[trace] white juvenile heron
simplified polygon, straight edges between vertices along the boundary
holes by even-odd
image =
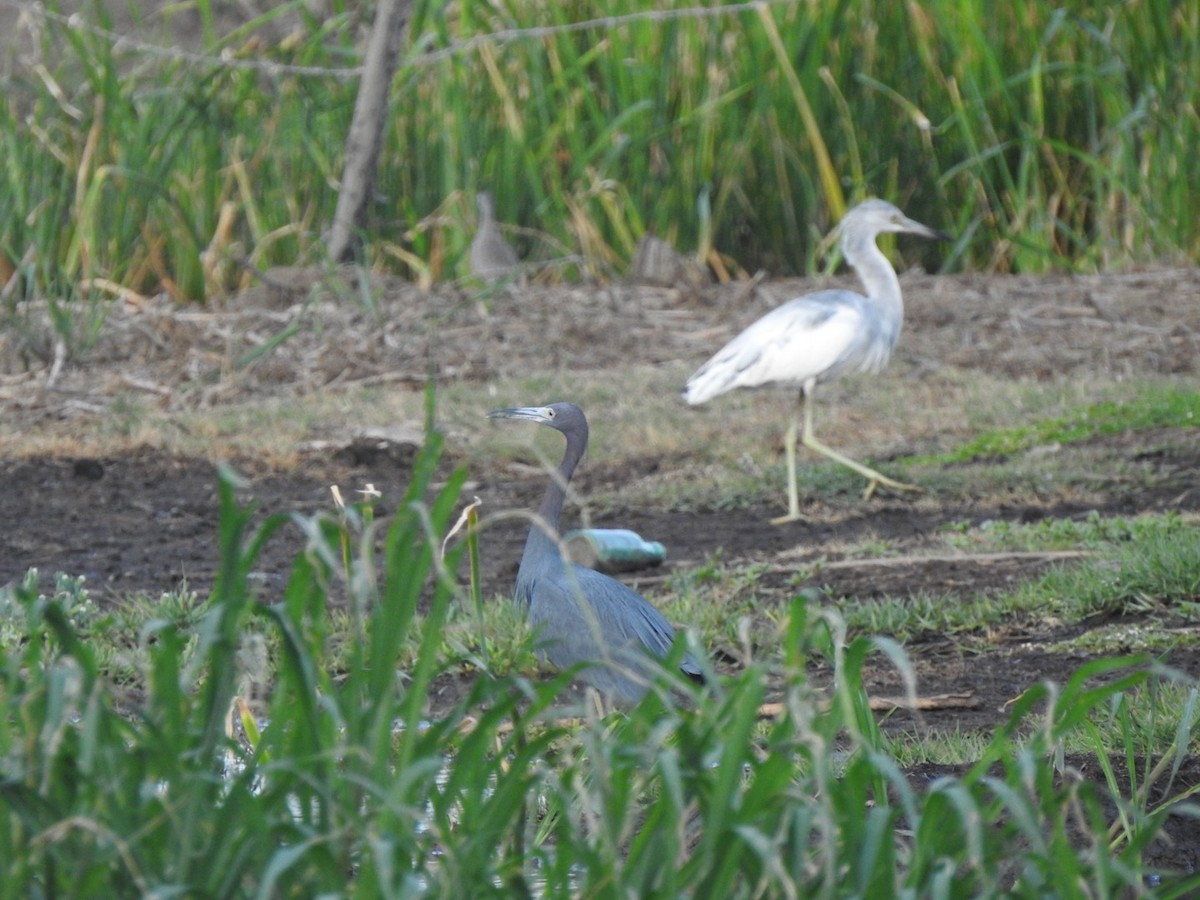
[[[849,210],[837,227],[843,255],[864,286],[864,294],[842,289],[824,290],[794,298],[758,319],[722,348],[689,379],[682,394],[689,404],[699,404],[734,388],[776,385],[799,387],[804,419],[801,443],[868,478],[863,497],[868,499],[880,483],[895,490],[916,491],[920,488],[898,482],[825,446],[815,438],[812,423],[812,398],[816,385],[850,371],[878,372],[888,362],[900,332],[903,318],[902,294],[895,271],[874,241],[883,232],[907,233],[947,241],[949,236],[905,216],[895,205],[879,199],[868,199]],[[778,524],[800,518],[796,474],[796,419],[791,420],[784,440],[788,473],[788,515],[775,520]]]
[[[626,704],[636,703],[646,692],[653,675],[650,657],[665,658],[674,640],[674,629],[657,609],[631,588],[604,574],[563,558],[557,534],[566,487],[588,444],[588,425],[582,409],[572,403],[555,403],[547,406],[497,409],[489,412],[487,417],[530,421],[551,427],[566,436],[566,450],[556,474],[551,477],[538,510],[540,520],[531,526],[517,575],[513,598],[525,607],[539,644],[539,653],[561,670],[582,663],[587,664],[579,676],[609,697]],[[702,671],[691,654],[683,654],[679,668],[693,680],[702,680]],[[545,525],[553,529],[554,535],[546,533]]]
[[[489,283],[507,279],[520,272],[520,262],[515,252],[505,239],[496,220],[493,196],[487,192],[479,192],[476,196],[478,217],[476,231],[470,246],[469,257],[471,272],[476,278]]]

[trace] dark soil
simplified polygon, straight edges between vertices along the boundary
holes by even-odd
[[[1200,490],[1181,496],[1183,484],[1173,478],[1143,492],[1117,492],[1106,505],[945,504],[932,512],[915,512],[902,500],[879,500],[833,522],[801,522],[783,529],[767,523],[773,509],[674,512],[645,509],[617,509],[593,516],[593,527],[623,527],[667,540],[669,556],[664,566],[626,579],[646,591],[675,571],[693,569],[719,550],[724,564],[759,562],[769,567],[754,587],[762,602],[786,606],[798,591],[815,587],[827,598],[972,594],[1005,590],[1059,562],[1052,556],[917,559],[841,560],[836,548],[871,537],[898,549],[922,547],[945,523],[1083,517],[1091,513],[1129,515],[1145,511],[1200,510]],[[133,593],[155,595],[184,585],[202,595],[212,586],[217,560],[217,472],[213,463],[143,450],[111,459],[0,459],[0,489],[7,521],[20,524],[0,537],[0,584],[17,580],[32,566],[45,578],[57,571],[86,576],[94,598],[113,603]],[[969,692],[976,706],[924,712],[920,725],[968,729],[993,727],[1004,716],[1003,705],[1044,678],[1062,682],[1084,661],[1083,656],[1041,653],[1038,645],[1071,637],[1071,630],[1050,623],[1041,628],[990,638],[992,646],[985,654],[935,634],[909,646],[925,694]],[[248,483],[239,496],[265,513],[289,510],[309,515],[330,508],[329,485],[374,482],[386,496],[398,497],[406,482],[402,469],[388,473],[327,458],[308,458],[286,472],[261,470],[250,460],[236,466]],[[512,586],[526,526],[500,523],[488,529],[481,544],[485,593],[504,595]],[[303,543],[299,528],[287,527],[268,544],[259,562],[259,587],[268,594],[281,588]],[[523,482],[482,480],[475,487],[493,509],[534,504],[543,482],[527,475]],[[1171,455],[1181,479],[1200,471],[1200,444]],[[1187,672],[1200,672],[1200,648],[1175,651],[1167,661]],[[894,696],[901,687],[891,670],[882,667],[867,687]],[[821,559],[824,564],[806,581],[795,583],[795,573]],[[442,684],[442,702],[450,702],[458,690]],[[1179,433],[1181,443],[1196,437]]]

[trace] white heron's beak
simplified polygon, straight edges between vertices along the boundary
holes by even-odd
[[[894,231],[913,234],[935,240],[951,242],[951,237],[943,231],[925,225],[913,219],[905,217],[895,224]]]

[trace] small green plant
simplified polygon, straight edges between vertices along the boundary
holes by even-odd
[[[1162,427],[1195,427],[1200,417],[1200,394],[1188,389],[1163,387],[1149,392],[1136,403],[1101,402],[1089,405],[1069,415],[1048,419],[1036,423],[979,435],[952,452],[911,458],[909,462],[941,465],[967,461],[980,457],[1007,456],[1038,446],[1054,443],[1070,443],[1139,428]]]
[[[1022,591],[1030,591],[1045,598],[1047,607],[1059,609],[1076,618],[1101,613],[1128,613],[1155,610],[1178,615],[1190,615],[1200,602],[1200,535],[1194,527],[1179,527],[1168,518],[1158,521],[1156,528],[1151,518],[1137,541],[1117,546],[1115,564],[1097,561],[1074,567],[1064,567],[1054,570]]]
[[[101,616],[99,609],[89,595],[84,576],[71,576],[60,572],[55,574],[53,588],[50,594],[40,593],[40,578],[37,568],[30,568],[19,585],[0,588],[0,648],[15,650],[27,639],[29,631],[25,605],[21,601],[21,597],[36,597],[38,603],[54,603],[72,628],[86,636],[96,625]]]
[[[967,523],[955,523],[943,528],[948,544],[966,550],[1023,551],[1035,552],[1083,548],[1098,550],[1113,549],[1114,545],[1129,543],[1184,532],[1193,526],[1176,512],[1132,518],[1118,516],[1106,517],[1093,510],[1082,519],[1048,518],[1030,524],[1005,520],[988,520],[973,528]]]

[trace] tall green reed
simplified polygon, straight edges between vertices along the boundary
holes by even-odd
[[[568,256],[601,275],[624,269],[641,234],[654,231],[687,251],[710,247],[746,270],[805,271],[817,264],[819,241],[848,202],[877,193],[959,236],[948,258],[933,248],[904,249],[928,264],[1006,270],[1091,269],[1197,256],[1200,232],[1187,200],[1200,186],[1189,156],[1199,137],[1200,21],[1187,4],[1036,4],[998,11],[983,2],[775,4],[730,14],[667,16],[637,0],[595,0],[585,3],[487,3],[471,0],[451,13],[419,3],[393,94],[374,213],[365,235],[368,261],[440,278],[462,273],[472,218],[467,197],[483,186],[496,193],[501,219],[525,225],[521,251],[534,260]],[[278,10],[207,46],[213,62],[129,53],[102,35],[47,21],[45,50],[55,67],[12,84],[0,109],[5,162],[0,172],[0,247],[8,270],[27,259],[29,290],[58,298],[165,289],[180,299],[199,299],[243,285],[257,268],[319,257],[322,233],[332,214],[355,83],[333,71],[355,61],[355,20],[345,12],[305,24],[298,39],[251,41],[276,21]],[[259,69],[230,67],[216,58],[221,51],[265,64]],[[274,62],[330,69],[325,76],[266,67]],[[580,29],[575,22],[619,18]]]
[[[251,269],[311,256],[333,189],[334,166],[328,161],[339,152],[354,88],[341,79],[320,80],[318,92],[293,74],[192,63],[185,57],[136,57],[115,46],[109,34],[49,21],[42,55],[58,64],[9,91],[0,107],[0,130],[5,143],[5,185],[0,203],[0,247],[11,265],[24,258],[33,259],[29,290],[63,299],[162,289],[181,300],[197,300],[243,283]],[[266,49],[252,42],[236,50],[234,57],[261,56],[263,63],[298,65],[331,59],[330,25],[314,23],[303,40]]]
[[[1145,168],[1150,152],[1183,161],[1181,136],[1196,137],[1197,117],[1186,105],[1161,108],[1161,91],[1194,98],[1196,88],[1148,64],[1154,56],[1177,61],[1172,71],[1197,71],[1197,22],[1189,12],[1158,5],[1150,17],[1133,8],[1066,8],[1045,4],[997,13],[984,4],[864,4],[847,1],[833,4],[786,4],[725,17],[647,18],[495,44],[485,41],[431,66],[409,70],[416,109],[403,103],[393,122],[406,165],[391,192],[415,198],[423,185],[490,184],[507,218],[540,223],[611,260],[627,257],[630,238],[645,228],[675,239],[687,250],[701,243],[701,198],[710,199],[715,246],[748,267],[808,268],[820,237],[841,211],[842,197],[876,193],[895,198],[914,215],[949,226],[965,237],[955,251],[956,264],[1036,271],[1063,265],[1086,268],[1196,251],[1196,228],[1154,199],[1170,181],[1181,191],[1193,176]],[[591,4],[480,6],[444,33],[448,40],[502,28],[644,12],[636,1]],[[1164,216],[1175,222],[1181,241],[1162,243]]]
[[[690,710],[657,693],[622,720],[589,720],[558,756],[559,777],[547,786],[544,833],[552,839],[552,851],[540,856],[545,895],[730,896],[1067,896],[1079,891],[1102,895],[1158,884],[1162,896],[1182,896],[1200,884],[1194,872],[1158,872],[1142,860],[1170,818],[1200,813],[1187,788],[1171,788],[1164,774],[1179,769],[1180,752],[1168,753],[1175,765],[1156,766],[1157,788],[1167,788],[1161,804],[1123,795],[1124,786],[1087,780],[1065,760],[1063,746],[1110,708],[1119,710],[1137,687],[1181,677],[1132,658],[1089,663],[1065,687],[1037,686],[1016,700],[1009,723],[992,738],[977,766],[930,781],[900,770],[871,712],[860,675],[869,656],[883,653],[912,681],[912,668],[898,646],[864,636],[845,645],[845,628],[835,612],[811,610],[800,600],[791,609],[786,679],[772,719],[763,720],[759,711],[770,672],[760,665],[719,683]],[[807,680],[805,662],[833,665],[833,684],[818,686]],[[1195,715],[1187,714],[1178,729],[1195,736]],[[1123,812],[1116,822],[1105,811],[1115,802]]]

